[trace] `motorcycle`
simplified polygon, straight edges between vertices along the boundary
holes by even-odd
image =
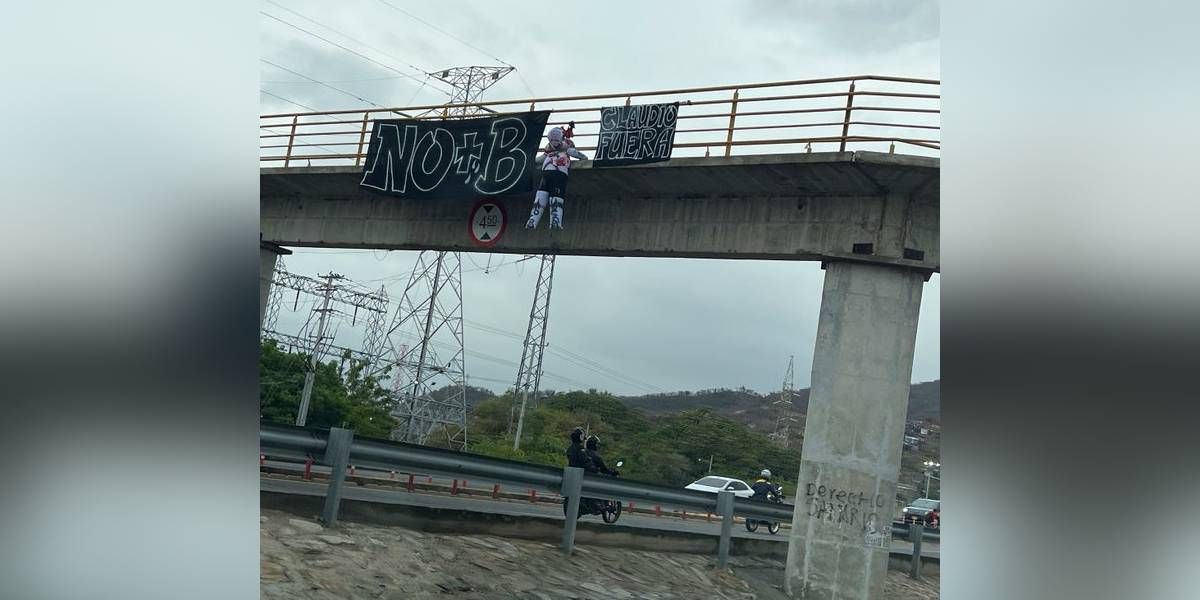
[[[589,515],[600,515],[603,521],[610,524],[616,522],[619,518],[622,512],[622,502],[615,500],[607,500],[580,498],[578,517]],[[563,505],[564,516],[567,516],[568,506],[567,498],[563,498]],[[619,468],[623,465],[623,461],[618,461],[615,466]]]
[[[766,521],[746,518],[745,525],[748,532],[755,532],[761,524],[765,524],[769,533],[773,535],[777,533],[780,529],[781,524],[776,521]],[[783,494],[782,487],[776,484],[772,484],[772,490],[767,493],[767,501],[779,504],[783,504]]]

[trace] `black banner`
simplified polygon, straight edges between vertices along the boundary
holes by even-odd
[[[670,159],[676,127],[678,103],[607,107],[601,108],[601,127],[593,165],[597,167],[615,166],[665,161]]]
[[[440,198],[533,192],[535,167],[533,163],[550,111],[538,111],[504,116],[435,121],[410,119],[380,120],[374,122],[360,187],[406,198]]]

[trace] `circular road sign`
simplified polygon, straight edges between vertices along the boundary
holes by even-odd
[[[476,203],[471,211],[468,226],[469,234],[474,244],[487,247],[494,245],[502,236],[506,228],[507,218],[503,207],[498,201],[488,198],[483,198]]]

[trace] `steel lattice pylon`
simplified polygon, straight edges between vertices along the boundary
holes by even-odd
[[[452,86],[454,90],[450,101],[450,105],[477,102],[483,92],[515,69],[512,67],[465,66],[467,67],[451,67],[427,74]],[[472,116],[485,112],[478,107],[454,106],[448,106],[442,116]]]
[[[510,432],[515,426],[514,449],[519,448],[525,413],[528,401],[532,396],[534,407],[536,405],[541,376],[550,305],[555,259],[555,255],[542,255],[535,291],[514,390],[520,398],[519,410],[515,399],[510,411]]]
[[[794,418],[790,415],[794,391],[794,377],[793,373],[794,361],[794,356],[790,356],[786,373],[784,379],[780,399],[773,403],[778,409],[779,413],[777,418],[775,430],[770,437],[786,449],[789,443],[790,425]]]
[[[458,450],[466,447],[466,412],[465,347],[463,339],[462,262],[460,253],[422,250],[384,341],[397,370],[392,376],[394,402],[393,415],[398,421],[391,437],[396,440],[425,444],[430,442],[430,435],[436,431],[443,433],[448,446]],[[453,86],[454,92],[449,104],[442,110],[442,118],[463,118],[486,112],[478,107],[464,105],[478,100],[482,92],[512,71],[512,67],[488,67],[473,66],[449,68],[427,74]],[[441,346],[453,355],[448,361],[439,360],[435,346]],[[394,339],[396,335],[409,337],[402,341]],[[443,387],[439,398],[433,393]],[[438,335],[448,339],[437,340]]]
[[[466,444],[466,394],[462,306],[461,261],[455,253],[423,251],[419,256],[386,334],[386,351],[391,354],[382,362],[396,366],[391,376],[395,402],[392,413],[398,423],[391,436],[395,440],[422,444],[429,443],[431,434],[439,432],[449,447],[461,450]],[[437,347],[443,348],[449,359],[441,358]]]
[[[388,300],[386,289],[382,284],[376,294],[385,310],[379,311],[372,311],[367,318],[362,347],[362,352],[365,356],[367,363],[373,367],[381,364],[385,348],[385,331],[387,316],[386,307]]]
[[[260,334],[260,339],[268,339],[271,337],[266,333],[276,329],[280,309],[285,291],[286,290],[273,281],[269,293],[267,311],[262,330]],[[283,257],[278,257],[273,275],[274,280],[274,273],[285,270]]]

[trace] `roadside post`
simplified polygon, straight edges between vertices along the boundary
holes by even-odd
[[[324,456],[322,462],[330,465],[331,469],[326,495],[322,519],[326,527],[332,527],[336,522],[353,439],[353,430],[338,428],[331,428]]]
[[[734,513],[734,493],[725,489],[718,492],[717,505],[717,510],[721,518],[721,529],[718,553],[718,567],[723,568],[727,566],[730,547]]]
[[[572,554],[582,489],[583,469],[576,467],[564,467],[561,494],[565,499],[566,505],[562,544],[563,551],[568,555]]]

